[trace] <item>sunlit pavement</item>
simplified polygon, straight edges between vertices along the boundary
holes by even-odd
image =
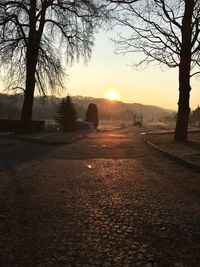
[[[187,169],[165,158],[142,141],[142,136],[131,127],[118,131],[103,131],[91,133],[87,138],[76,143],[62,146],[38,144],[4,138],[0,138],[0,232],[0,267],[23,267],[35,266],[42,267],[99,266],[184,267],[200,267],[200,179],[199,174]]]

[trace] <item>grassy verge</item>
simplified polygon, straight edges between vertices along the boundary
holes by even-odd
[[[27,135],[10,134],[8,135],[9,137],[23,140],[26,140],[34,142],[49,144],[69,144],[77,141],[86,137],[87,133],[89,133],[89,130],[86,130],[82,131],[78,131],[63,133],[58,132],[56,133],[35,133]]]
[[[163,152],[167,154],[167,153],[173,157],[185,162],[189,165],[199,166],[200,169],[200,132],[195,132],[197,133],[189,133],[188,136],[189,141],[185,143],[180,143],[174,142],[173,137],[174,136],[172,133],[166,134],[148,134],[144,137],[148,141]]]

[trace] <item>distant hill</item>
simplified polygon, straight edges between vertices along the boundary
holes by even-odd
[[[78,115],[81,118],[85,118],[85,114],[88,106],[91,102],[97,104],[99,112],[99,116],[101,120],[128,120],[132,119],[133,114],[139,115],[143,115],[144,120],[159,120],[162,116],[172,115],[175,111],[151,105],[144,105],[137,103],[126,103],[119,101],[112,101],[105,99],[101,98],[97,98],[78,96],[73,96],[72,99],[74,104],[75,104]],[[51,96],[45,97],[35,97],[34,103],[33,114],[33,119],[47,120],[51,120],[55,118],[56,111],[58,104],[62,99],[57,97]],[[22,105],[23,101],[23,95],[19,94],[13,95],[4,94],[0,94],[0,118],[6,118],[19,119]]]
[[[159,107],[151,105],[145,105],[137,103],[126,103],[119,101],[111,101],[106,99],[100,98],[85,97],[79,96],[75,96],[74,98],[73,96],[73,101],[76,105],[85,109],[91,102],[97,104],[99,112],[101,119],[123,119],[125,116],[127,120],[129,118],[134,114],[139,115],[143,114],[144,120],[157,120],[164,116],[170,115],[176,112],[174,110],[166,109]]]

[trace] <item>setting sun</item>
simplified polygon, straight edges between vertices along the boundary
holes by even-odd
[[[106,97],[107,99],[112,100],[118,100],[119,99],[119,95],[117,91],[113,90],[109,90],[108,92],[107,90]]]

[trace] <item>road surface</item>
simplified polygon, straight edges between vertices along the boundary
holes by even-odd
[[[124,267],[128,266],[153,267],[200,267],[200,175],[179,165],[163,156],[142,141],[142,136],[133,127],[113,131],[109,130],[90,133],[87,138],[69,145],[51,145],[39,144],[0,137],[0,267],[82,267],[103,266]]]

